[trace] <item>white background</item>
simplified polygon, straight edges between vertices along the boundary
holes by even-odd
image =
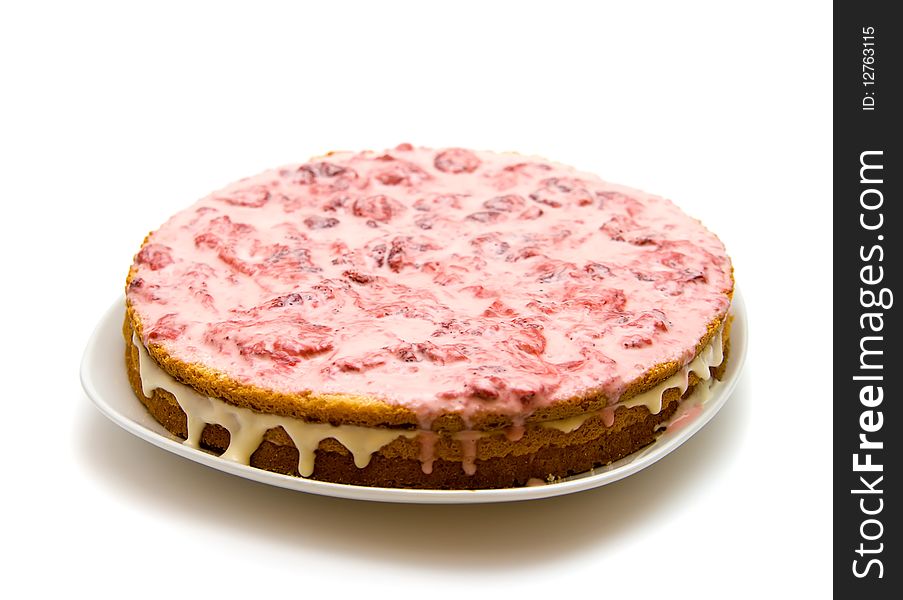
[[[4,471],[1,596],[12,598],[46,591],[89,590],[99,597],[202,597],[363,595],[466,598],[473,593],[532,596],[631,597],[823,597],[829,592],[832,513],[830,461],[831,411],[831,16],[829,3],[591,3],[457,2],[428,3],[145,4],[143,8],[75,3],[0,8],[0,212]],[[737,392],[710,425],[677,452],[644,472],[607,487],[568,497],[513,505],[438,507],[371,504],[310,496],[255,484],[190,463],[132,437],[99,415],[79,388],[80,353],[97,319],[121,293],[128,265],[145,234],[197,198],[241,176],[333,149],[383,148],[405,141],[434,147],[455,145],[538,154],[670,197],[724,239],[750,312],[750,360]]]

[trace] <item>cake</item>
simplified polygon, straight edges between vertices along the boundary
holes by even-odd
[[[667,200],[538,158],[454,148],[435,150],[403,144],[384,152],[338,152],[243,179],[205,197],[146,236],[126,279],[125,355],[130,385],[155,420],[185,443],[261,469],[330,482],[371,486],[450,489],[498,488],[553,481],[619,460],[653,442],[668,421],[699,398],[723,371],[729,346],[733,269],[720,239]]]

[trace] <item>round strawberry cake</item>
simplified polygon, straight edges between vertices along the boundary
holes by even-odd
[[[669,201],[543,159],[454,148],[435,150],[403,144],[384,152],[338,152],[243,179],[207,196],[176,215],[146,238],[127,276],[125,330],[128,377],[138,397],[161,424],[187,443],[260,468],[333,482],[386,487],[453,488],[507,487],[555,480],[615,461],[654,441],[656,434],[722,372],[729,345],[732,266],[720,239]]]

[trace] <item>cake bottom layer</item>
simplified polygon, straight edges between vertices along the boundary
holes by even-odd
[[[707,387],[709,383],[689,371],[684,394],[676,387],[665,390],[661,398],[661,411],[653,414],[646,406],[620,406],[606,414],[595,414],[578,421],[571,431],[541,423],[529,423],[518,431],[473,432],[468,458],[467,441],[448,434],[419,433],[399,429],[397,440],[372,452],[363,466],[358,457],[333,438],[321,439],[312,454],[312,473],[303,475],[316,480],[365,486],[434,489],[482,489],[521,486],[538,481],[549,482],[605,465],[625,457],[654,442],[664,423],[674,416],[682,402],[691,397],[698,387]],[[131,327],[127,320],[123,331],[127,338],[126,361],[131,387],[153,417],[172,434],[185,439],[189,436],[188,418],[174,395],[162,388],[151,389],[148,396],[142,382],[139,349],[133,344]],[[292,439],[280,426],[264,432],[247,460],[252,467],[299,477],[299,452]],[[199,434],[198,445],[217,454],[226,453],[232,441],[230,431],[220,424],[206,424]],[[724,360],[709,369],[713,378],[721,378],[729,350],[729,326],[721,339]]]

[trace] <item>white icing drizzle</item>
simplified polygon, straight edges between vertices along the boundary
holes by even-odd
[[[662,409],[662,402],[664,394],[668,389],[679,388],[681,395],[685,393],[689,385],[689,375],[692,371],[703,381],[708,382],[711,378],[710,367],[717,367],[723,362],[723,357],[722,327],[717,332],[710,342],[691,362],[676,373],[656,386],[629,399],[618,404],[630,408],[644,404],[652,414],[658,414]],[[704,394],[708,394],[708,385],[698,386],[705,390]]]
[[[246,408],[234,406],[223,401],[205,396],[188,386],[179,382],[163,370],[151,358],[134,333],[132,340],[139,353],[139,369],[143,394],[150,398],[156,388],[170,392],[187,416],[188,436],[184,443],[195,448],[199,448],[201,435],[206,424],[219,424],[230,432],[230,444],[220,457],[244,464],[249,464],[251,454],[258,448],[266,431],[281,426],[291,438],[299,453],[298,471],[303,476],[310,476],[314,469],[315,452],[321,441],[330,438],[335,439],[351,452],[356,466],[361,469],[368,465],[374,453],[384,446],[400,437],[412,438],[419,434],[415,431],[411,431],[313,423],[289,417],[258,413]]]
[[[230,432],[230,444],[220,457],[244,464],[249,464],[251,454],[258,448],[267,430],[282,427],[291,438],[299,453],[298,472],[305,477],[313,474],[316,450],[322,440],[332,438],[338,441],[351,453],[358,468],[366,468],[375,452],[400,437],[412,438],[418,436],[421,448],[421,461],[424,473],[431,474],[435,455],[436,433],[426,430],[405,430],[311,423],[289,417],[260,413],[200,394],[190,386],[180,383],[162,369],[150,356],[134,332],[131,340],[139,352],[139,369],[143,394],[150,398],[156,388],[170,392],[187,416],[188,436],[183,443],[199,449],[201,434],[208,423],[221,425]],[[645,405],[653,415],[661,412],[664,392],[675,387],[683,394],[689,386],[689,373],[693,372],[705,383],[711,379],[710,367],[717,367],[723,362],[722,328],[713,339],[689,364],[656,386],[614,406],[565,418],[540,422],[540,426],[568,433],[577,430],[591,417],[602,413],[604,425],[611,427],[617,406],[631,407]],[[463,430],[452,435],[461,444],[462,468],[469,476],[476,472],[476,448],[478,439],[500,433],[469,430]],[[523,426],[517,426],[510,432],[503,433],[514,442],[523,435]],[[710,396],[709,385],[698,385],[700,400],[703,404]]]
[[[543,427],[556,429],[566,434],[574,431],[578,429],[591,417],[592,417],[595,413],[584,413],[561,419],[546,421],[540,423]]]
[[[707,346],[690,362],[673,375],[654,387],[614,406],[561,419],[546,421],[538,423],[543,427],[556,429],[564,433],[569,433],[578,429],[591,417],[610,409],[613,417],[613,410],[620,406],[628,408],[643,405],[653,414],[658,414],[662,409],[663,396],[668,389],[677,388],[683,396],[689,385],[689,374],[693,371],[703,382],[709,382],[711,375],[710,367],[718,367],[723,361],[723,342],[722,338],[723,328],[720,328]],[[703,403],[707,400],[710,394],[710,385],[697,385],[699,401]],[[605,425],[611,426],[610,418]]]

